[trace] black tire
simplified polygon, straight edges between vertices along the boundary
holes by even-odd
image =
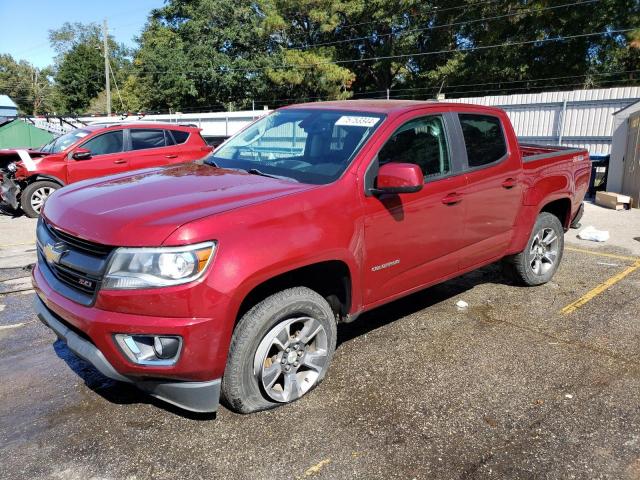
[[[527,286],[536,286],[549,282],[557,270],[562,260],[564,245],[564,229],[559,219],[554,214],[543,212],[538,215],[525,249],[521,252],[509,258],[508,262],[517,281]],[[545,232],[553,232],[557,240],[555,244],[550,242],[554,247],[549,247],[539,239],[544,237]],[[550,263],[546,258],[552,258],[552,251],[557,252]],[[538,253],[533,252],[539,247],[543,248]],[[540,261],[539,265],[536,259]],[[540,252],[544,251],[544,255]]]
[[[21,193],[20,204],[23,211],[28,218],[37,218],[41,210],[34,208],[33,198],[34,200],[36,195],[40,195],[42,191],[50,191],[49,195],[62,186],[52,181],[37,181],[28,185]],[[44,206],[44,200],[41,205]]]
[[[326,300],[316,292],[306,287],[294,287],[271,295],[250,309],[240,320],[234,331],[230,347],[221,389],[221,400],[227,407],[236,412],[245,414],[277,407],[291,401],[276,401],[269,397],[254,368],[259,346],[264,344],[267,336],[277,328],[298,317],[311,317],[321,324],[326,345],[326,362],[321,373],[309,389],[299,396],[307,394],[321,382],[325,375],[336,347],[337,329],[335,315]],[[274,366],[279,362],[273,362]]]

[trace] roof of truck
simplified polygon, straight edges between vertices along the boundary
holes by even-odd
[[[489,107],[482,105],[448,102],[441,102],[433,100],[429,101],[405,100],[362,99],[356,100],[330,101],[305,103],[288,106],[282,109],[307,109],[346,110],[375,113],[387,114],[419,107],[432,106],[441,108],[452,107],[458,108],[465,107],[470,107],[479,108],[485,110],[499,110],[494,107]]]

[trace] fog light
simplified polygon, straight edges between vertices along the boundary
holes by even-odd
[[[128,359],[137,364],[145,365],[168,366],[175,364],[179,357],[182,345],[182,338],[178,336],[154,335],[140,335],[116,334],[114,338],[120,348]]]
[[[180,339],[177,337],[166,337],[156,336],[154,339],[154,350],[157,357],[161,359],[169,359],[173,358],[177,355],[180,345]]]

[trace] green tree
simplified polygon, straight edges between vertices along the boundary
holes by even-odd
[[[0,54],[0,91],[13,99],[19,107],[20,113],[30,115],[42,114],[50,111],[51,106],[52,88],[51,78],[52,72],[49,68],[40,69],[25,61],[16,62],[10,54]]]
[[[52,47],[57,53],[55,61],[55,89],[56,107],[60,113],[84,113],[95,98],[104,90],[105,81],[102,31],[97,24],[66,23],[59,29],[49,31],[49,39]],[[131,66],[131,52],[123,45],[117,43],[109,36],[109,61],[116,83],[123,84],[130,73]],[[126,108],[120,104],[115,87],[112,93],[112,103],[116,110]],[[97,108],[98,104],[94,100],[93,109]],[[106,99],[102,111],[106,112]]]

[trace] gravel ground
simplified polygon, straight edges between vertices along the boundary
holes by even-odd
[[[24,278],[29,272],[18,265],[0,268],[0,478],[108,479],[189,478],[259,479],[284,478],[442,478],[583,478],[640,479],[640,296],[640,270],[636,270],[571,314],[562,314],[561,309],[633,263],[631,250],[612,243],[602,246],[586,242],[571,245],[553,282],[533,289],[514,286],[496,264],[367,313],[351,324],[339,326],[339,346],[326,381],[310,395],[289,406],[245,417],[221,408],[216,416],[191,416],[152,399],[127,386],[112,382],[75,357],[32,315],[33,292],[1,293],[26,288]],[[8,221],[22,230],[3,243],[28,243],[32,220],[0,218],[1,236]],[[576,246],[617,256],[611,257],[575,250]],[[470,305],[460,312],[455,305],[460,298]],[[0,247],[0,258],[7,260],[8,247]]]

